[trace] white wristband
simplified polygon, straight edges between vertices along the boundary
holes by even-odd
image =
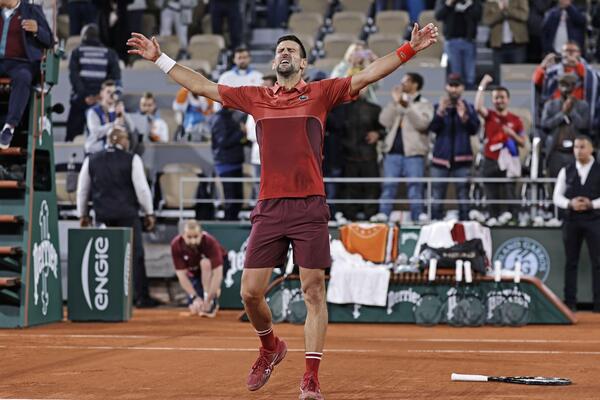
[[[176,65],[176,61],[172,59],[167,55],[165,53],[161,53],[161,54],[154,63],[165,73],[168,74],[172,68]]]

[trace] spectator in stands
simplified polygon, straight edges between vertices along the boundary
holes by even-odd
[[[349,76],[367,67],[372,62],[379,58],[368,48],[363,40],[358,40],[348,46],[343,58],[334,68],[331,73],[330,78],[336,78]],[[375,92],[378,86],[376,83],[368,87],[367,97],[370,102],[378,104],[378,100]]]
[[[387,130],[383,150],[385,154],[383,162],[383,173],[385,177],[393,177],[422,178],[425,173],[425,159],[429,151],[429,138],[428,134],[429,126],[433,118],[433,105],[419,93],[424,85],[423,77],[419,74],[410,72],[403,76],[401,84],[392,89],[392,100],[388,103],[379,116],[379,121]],[[419,182],[409,182],[407,186],[410,205],[410,214],[413,222],[422,222],[426,220],[426,216],[423,212],[423,184]],[[398,183],[394,182],[384,182],[382,186],[381,202],[379,208],[378,220],[387,221],[394,207],[390,201],[396,198]]]
[[[212,100],[202,96],[197,95],[185,88],[181,87],[178,92],[173,103],[172,107],[175,112],[175,117],[178,124],[182,126],[182,130],[181,137],[176,137],[175,141],[184,137],[191,141],[201,141],[210,136],[210,128],[208,125],[208,119],[216,111],[215,104]],[[196,70],[203,75],[207,76],[206,72],[202,70]]]
[[[252,143],[250,162],[252,169],[254,178],[260,178],[261,172],[261,167],[260,154],[257,136],[256,133],[256,123],[254,119],[251,115],[248,115],[244,128],[247,139]],[[263,86],[268,87],[273,87],[277,81],[277,77],[274,75],[263,76]],[[259,184],[254,184],[252,198],[255,199],[258,197],[259,189]]]
[[[0,76],[8,76],[11,80],[11,89],[7,114],[5,118],[5,123],[0,132],[0,150],[9,147],[16,127],[20,124],[22,117],[29,102],[31,91],[31,86],[34,78],[39,76],[40,63],[44,50],[50,48],[54,42],[53,36],[40,6],[17,0],[0,0],[0,8],[2,15],[0,22]]]
[[[210,118],[209,124],[211,131],[211,144],[215,171],[218,177],[223,178],[243,178],[242,167],[244,160],[244,149],[243,145],[244,135],[241,128],[241,121],[232,109],[222,108]],[[225,220],[237,220],[241,205],[240,200],[243,197],[242,182],[222,182],[225,201]]]
[[[556,52],[560,52],[564,44],[570,41],[574,41],[578,44],[580,49],[583,49],[585,44],[585,33],[587,22],[586,15],[579,10],[572,4],[572,0],[559,0],[558,5],[552,8],[546,13],[543,24],[543,45],[545,53]]]
[[[404,10],[408,11],[411,23],[417,22],[420,14],[425,8],[425,4],[424,0],[376,0],[375,2],[376,12],[392,9],[390,10]]]
[[[171,241],[171,252],[176,273],[179,283],[188,296],[188,306],[191,313],[214,318],[219,308],[219,300],[224,270],[229,263],[226,251],[220,243],[211,235],[204,230],[196,220],[187,220],[184,226],[183,232]]]
[[[74,36],[79,35],[85,25],[97,23],[98,13],[95,1],[91,0],[67,0],[67,9],[69,17],[69,32],[70,36]]]
[[[138,133],[140,142],[145,141],[163,143],[167,143],[169,140],[169,129],[167,124],[160,116],[157,110],[156,100],[151,92],[146,92],[141,95],[139,106],[139,112],[131,115],[132,120],[134,124],[135,130]]]
[[[188,47],[188,30],[191,19],[185,18],[191,10],[186,9],[180,0],[164,0],[160,1],[162,8],[160,19],[160,36],[170,36],[174,30],[175,31],[180,43],[180,49],[177,55],[177,60],[188,57],[187,49]],[[166,2],[163,6],[162,4]]]
[[[263,74],[259,71],[252,68],[250,64],[251,62],[251,56],[249,50],[245,47],[240,47],[235,49],[233,58],[234,66],[233,68],[223,73],[219,78],[218,83],[224,85],[235,87],[244,86],[258,86],[262,85]]]
[[[480,126],[480,122],[476,112],[474,106],[462,98],[465,87],[461,77],[455,74],[449,74],[445,88],[447,93],[434,108],[434,116],[429,129],[436,134],[432,157],[430,173],[432,178],[466,178],[470,176],[473,156],[470,140],[470,136],[477,134]],[[459,208],[459,220],[468,220],[469,206],[466,202],[468,198],[468,182],[455,183]],[[432,196],[435,201],[441,201],[446,198],[447,182],[435,182],[432,186]],[[433,219],[442,219],[443,203],[433,203]]]
[[[600,166],[593,156],[594,147],[588,136],[577,136],[573,148],[575,160],[561,169],[554,190],[553,201],[556,206],[566,211],[563,226],[563,240],[565,252],[565,280],[564,293],[565,303],[572,311],[576,311],[577,295],[577,273],[583,240],[587,242],[588,249],[591,261],[593,297],[593,312],[598,313],[600,309],[600,244]]]
[[[572,94],[577,84],[578,78],[575,74],[564,74],[558,80],[559,90],[561,94],[561,98],[549,100],[544,106],[541,123],[543,128],[549,133],[545,145],[547,160],[548,175],[551,177],[556,177],[561,168],[574,161],[573,148],[575,137],[588,132],[589,122],[589,104],[584,100],[579,100]]]
[[[560,98],[561,94],[558,88],[558,80],[560,76],[569,73],[573,73],[579,77],[578,83],[572,95],[581,100],[585,98],[584,87],[584,83],[586,80],[586,65],[585,61],[581,56],[581,50],[577,43],[571,41],[563,44],[560,56],[552,52],[547,54],[541,63],[534,72],[533,79],[534,84],[540,92],[540,100],[542,103],[551,98]]]
[[[449,68],[450,73],[459,74],[464,80],[468,89],[474,88],[475,84],[476,50],[476,45],[475,40],[477,32],[477,27],[482,15],[482,8],[480,0],[437,0],[435,10],[435,15],[436,19],[444,23],[444,34],[446,41],[446,52],[448,56]]]
[[[501,81],[500,70],[500,64],[517,64],[526,62],[526,46],[529,40],[527,25],[529,10],[528,0],[496,0],[494,1],[486,1],[483,6],[483,23],[490,27],[490,46],[493,50],[494,74],[497,81]]]
[[[99,33],[97,24],[88,24],[81,30],[82,44],[72,51],[69,62],[69,76],[71,87],[70,109],[67,121],[66,136],[66,141],[72,141],[75,137],[84,133],[86,113],[88,108],[96,104],[102,83],[107,80],[115,81],[118,86],[121,79],[121,72],[117,55],[114,50],[104,47],[99,39]]]
[[[356,101],[337,106],[329,113],[328,124],[332,130],[331,134],[336,135],[339,139],[341,147],[341,154],[343,161],[343,177],[350,178],[366,178],[379,177],[379,172],[377,146],[378,141],[384,136],[384,129],[379,122],[379,115],[382,107],[368,101],[365,87]],[[356,200],[356,202],[344,205],[343,209],[345,217],[351,220],[362,219],[368,219],[377,213],[377,204],[369,204],[361,203],[361,200],[374,200],[379,198],[380,186],[376,183],[347,183],[342,186],[343,198]]]
[[[537,63],[542,59],[543,51],[542,31],[545,12],[552,7],[553,0],[529,0],[529,13],[528,24],[529,42],[527,48],[527,63]]]
[[[272,28],[280,28],[284,27],[287,22],[290,11],[290,0],[266,0],[267,12],[267,25]]]
[[[245,30],[244,22],[242,18],[242,14],[240,0],[214,0],[210,2],[210,11],[213,34],[223,35],[224,20],[226,19],[229,31],[230,43],[230,48],[236,49],[242,45],[242,34]],[[256,86],[260,86],[259,82]]]
[[[521,168],[517,146],[523,147],[526,141],[522,123],[519,117],[508,111],[510,100],[510,94],[507,88],[499,86],[492,90],[493,109],[486,108],[484,104],[485,90],[493,80],[491,76],[485,75],[479,85],[475,100],[475,109],[485,122],[484,131],[485,136],[484,143],[484,156],[480,172],[483,178],[508,178],[521,176]],[[512,182],[508,183],[485,183],[485,190],[487,201],[510,200],[516,199],[516,183]],[[514,204],[503,204],[493,203],[488,206],[491,218],[499,219],[501,211],[507,214],[499,220],[510,219],[516,214]]]
[[[129,134],[121,128],[115,127],[108,132],[109,147],[86,158],[83,163],[78,179],[77,196],[77,210],[82,227],[89,226],[91,221],[88,215],[88,200],[91,198],[97,224],[112,227],[128,227],[133,229],[133,261],[134,305],[143,308],[157,306],[158,302],[149,296],[148,283],[146,275],[142,234],[142,225],[138,215],[140,207],[144,210],[144,228],[149,231],[154,228],[155,222],[151,192],[147,182],[142,161],[138,155],[129,153]]]
[[[129,148],[136,149],[138,141],[137,137],[134,133],[134,124],[129,115],[125,112],[125,108],[123,102],[119,98],[115,81],[107,80],[101,86],[99,103],[87,110],[86,115],[86,122],[87,134],[84,148],[86,154],[91,154],[103,150],[107,142],[107,135],[115,127],[119,127],[130,134],[130,144]]]

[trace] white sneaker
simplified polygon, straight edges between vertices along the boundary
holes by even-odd
[[[553,218],[545,222],[545,226],[548,227],[558,227],[562,226],[562,221],[561,221],[556,218]]]
[[[486,222],[486,225],[491,227],[499,225],[498,224],[498,220],[496,218],[492,217],[493,218],[489,218]]]
[[[544,226],[544,218],[541,216],[535,216],[533,220],[533,226],[538,227]]]
[[[473,209],[469,211],[469,218],[474,221],[479,221],[477,222],[484,223],[485,221],[485,216],[479,210]]]
[[[388,216],[385,214],[380,212],[374,215],[370,218],[370,222],[378,223],[379,222],[387,222],[388,220]]]
[[[499,224],[503,225],[507,224],[511,219],[512,221],[512,214],[509,212],[503,212],[498,218],[498,220]]]
[[[418,217],[418,223],[421,224],[426,224],[430,222],[428,214],[424,213],[420,213]]]

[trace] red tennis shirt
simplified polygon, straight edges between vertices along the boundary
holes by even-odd
[[[219,85],[218,89],[224,106],[236,109],[252,115],[256,122],[257,141],[260,149],[261,167],[261,176],[259,200],[274,198],[300,198],[316,195],[325,196],[322,172],[322,153],[325,122],[328,111],[339,104],[354,100],[358,97],[350,95],[351,77],[347,77],[307,83],[302,80],[293,88],[288,90],[277,84],[271,88],[250,86],[234,87]]]
[[[509,140],[510,137],[505,133],[504,134],[503,126],[507,126],[514,130],[518,134],[522,136],[523,134],[523,125],[519,117],[509,112],[504,117],[493,110],[488,109],[488,113],[485,119],[485,131],[486,141],[484,149],[484,154],[486,158],[493,160],[498,160],[499,155],[504,143]]]
[[[223,261],[226,254],[226,250],[221,245],[214,237],[206,232],[202,232],[202,239],[199,246],[187,246],[181,234],[176,236],[171,243],[171,252],[174,265],[176,270],[187,270],[189,276],[200,275],[200,262],[202,258],[206,258],[210,259],[213,269],[223,265]]]

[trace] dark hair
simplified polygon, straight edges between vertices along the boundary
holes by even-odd
[[[501,86],[497,86],[493,88],[492,91],[502,91],[506,93],[509,98],[510,98],[510,92],[507,87]]]
[[[575,140],[580,140],[587,141],[594,149],[594,144],[591,138],[591,137],[588,136],[583,134],[578,134],[577,136],[576,134]]]
[[[155,98],[152,92],[144,92],[141,97],[141,98],[151,100],[155,100]]]
[[[422,88],[424,84],[424,80],[422,76],[420,74],[412,72],[405,73],[407,74],[405,75],[408,76],[411,81],[417,85],[417,91],[420,91]]]
[[[114,80],[109,79],[104,81],[101,86],[101,90],[105,89],[107,87],[112,86],[116,86],[116,81]]]
[[[81,29],[81,33],[82,41],[98,41],[99,39],[99,30],[98,25],[94,23],[91,23],[86,25]]]
[[[297,36],[293,35],[284,35],[277,40],[276,46],[278,46],[281,42],[286,41],[291,41],[295,42],[299,45],[300,49],[300,53],[301,57],[305,59],[307,56],[306,50],[300,39]]]
[[[240,47],[235,48],[234,52],[234,56],[236,54],[247,52],[250,53],[249,49],[247,47],[243,46],[238,46]]]

